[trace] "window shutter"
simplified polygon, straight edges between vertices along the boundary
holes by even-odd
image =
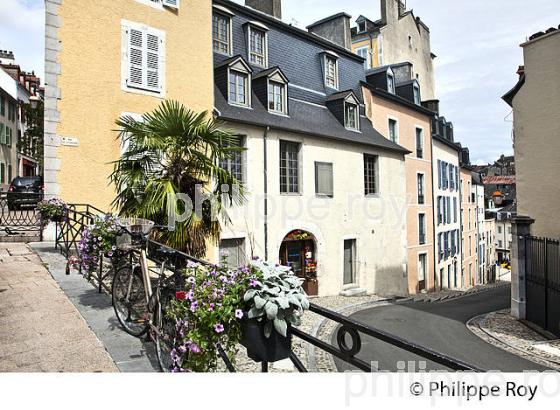
[[[161,41],[159,37],[151,33],[148,33],[146,39],[147,39],[146,56],[147,65],[146,66],[147,76],[146,83],[147,87],[152,89],[159,90],[161,89],[160,74],[160,45]]]
[[[438,188],[441,189],[441,160],[438,160],[437,165],[438,163]]]
[[[163,0],[163,4],[166,6],[173,8],[178,9],[179,7],[180,0]]]
[[[133,86],[141,86],[144,84],[143,77],[144,60],[143,45],[143,35],[142,31],[134,29],[128,29],[128,63],[129,61],[128,77],[127,84]]]
[[[0,124],[0,144],[5,144],[5,134],[6,126],[5,128],[4,124]]]

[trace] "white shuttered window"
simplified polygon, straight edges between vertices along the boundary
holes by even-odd
[[[165,88],[165,33],[161,31],[136,23],[129,22],[123,20],[122,24],[123,32],[122,85],[124,90],[129,91],[139,90],[140,92],[145,91],[163,96]]]

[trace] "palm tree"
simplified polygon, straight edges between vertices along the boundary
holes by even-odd
[[[179,216],[185,212],[184,202],[175,200],[177,194],[187,194],[194,204],[197,189],[201,195],[212,195],[213,202],[205,201],[200,212],[189,212],[183,222],[176,222],[174,230],[156,232],[157,239],[177,249],[196,257],[205,257],[207,240],[218,242],[220,234],[220,219],[227,224],[229,220],[225,207],[234,204],[241,205],[244,201],[242,184],[227,170],[220,166],[223,160],[231,158],[243,150],[239,145],[237,136],[219,129],[220,124],[209,116],[207,112],[195,113],[176,101],[165,101],[152,112],[144,114],[140,122],[129,116],[124,116],[117,120],[119,137],[126,148],[120,159],[114,162],[114,170],[110,178],[118,193],[112,204],[122,216],[133,216],[152,220],[161,225],[167,224],[169,212],[176,212]]]

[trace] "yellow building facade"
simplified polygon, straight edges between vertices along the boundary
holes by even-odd
[[[46,0],[46,14],[45,169],[45,191],[48,196],[56,196],[70,203],[87,203],[108,211],[115,194],[108,178],[114,168],[111,163],[120,157],[121,147],[115,122],[123,113],[138,116],[155,108],[165,99],[178,100],[193,111],[211,111],[213,107],[212,18],[211,1],[200,0]]]

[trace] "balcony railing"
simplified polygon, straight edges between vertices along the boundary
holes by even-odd
[[[470,364],[391,334],[383,330],[372,327],[348,317],[315,304],[310,303],[310,312],[318,315],[321,319],[335,322],[336,343],[319,339],[316,335],[304,331],[298,328],[292,328],[292,336],[363,371],[370,372],[379,371],[374,365],[375,357],[364,357],[362,350],[362,337],[368,337],[375,338],[404,351],[415,354],[424,359],[456,371],[483,371]],[[78,252],[77,245],[84,227],[92,221],[101,211],[93,207],[85,205],[70,205],[68,216],[65,220],[57,224],[57,232],[56,247],[67,257]],[[101,261],[97,277],[91,279],[98,281],[99,292],[110,290],[112,276],[114,269]],[[167,246],[153,241],[148,241],[148,259],[157,264],[157,255]],[[175,259],[172,265],[176,267],[186,266],[188,261],[198,261],[194,258],[181,252],[175,252]],[[293,349],[289,358],[299,372],[305,372],[309,370]],[[217,345],[219,354],[228,371],[235,372],[236,370],[223,351]],[[262,363],[262,372],[268,371],[268,363]]]

